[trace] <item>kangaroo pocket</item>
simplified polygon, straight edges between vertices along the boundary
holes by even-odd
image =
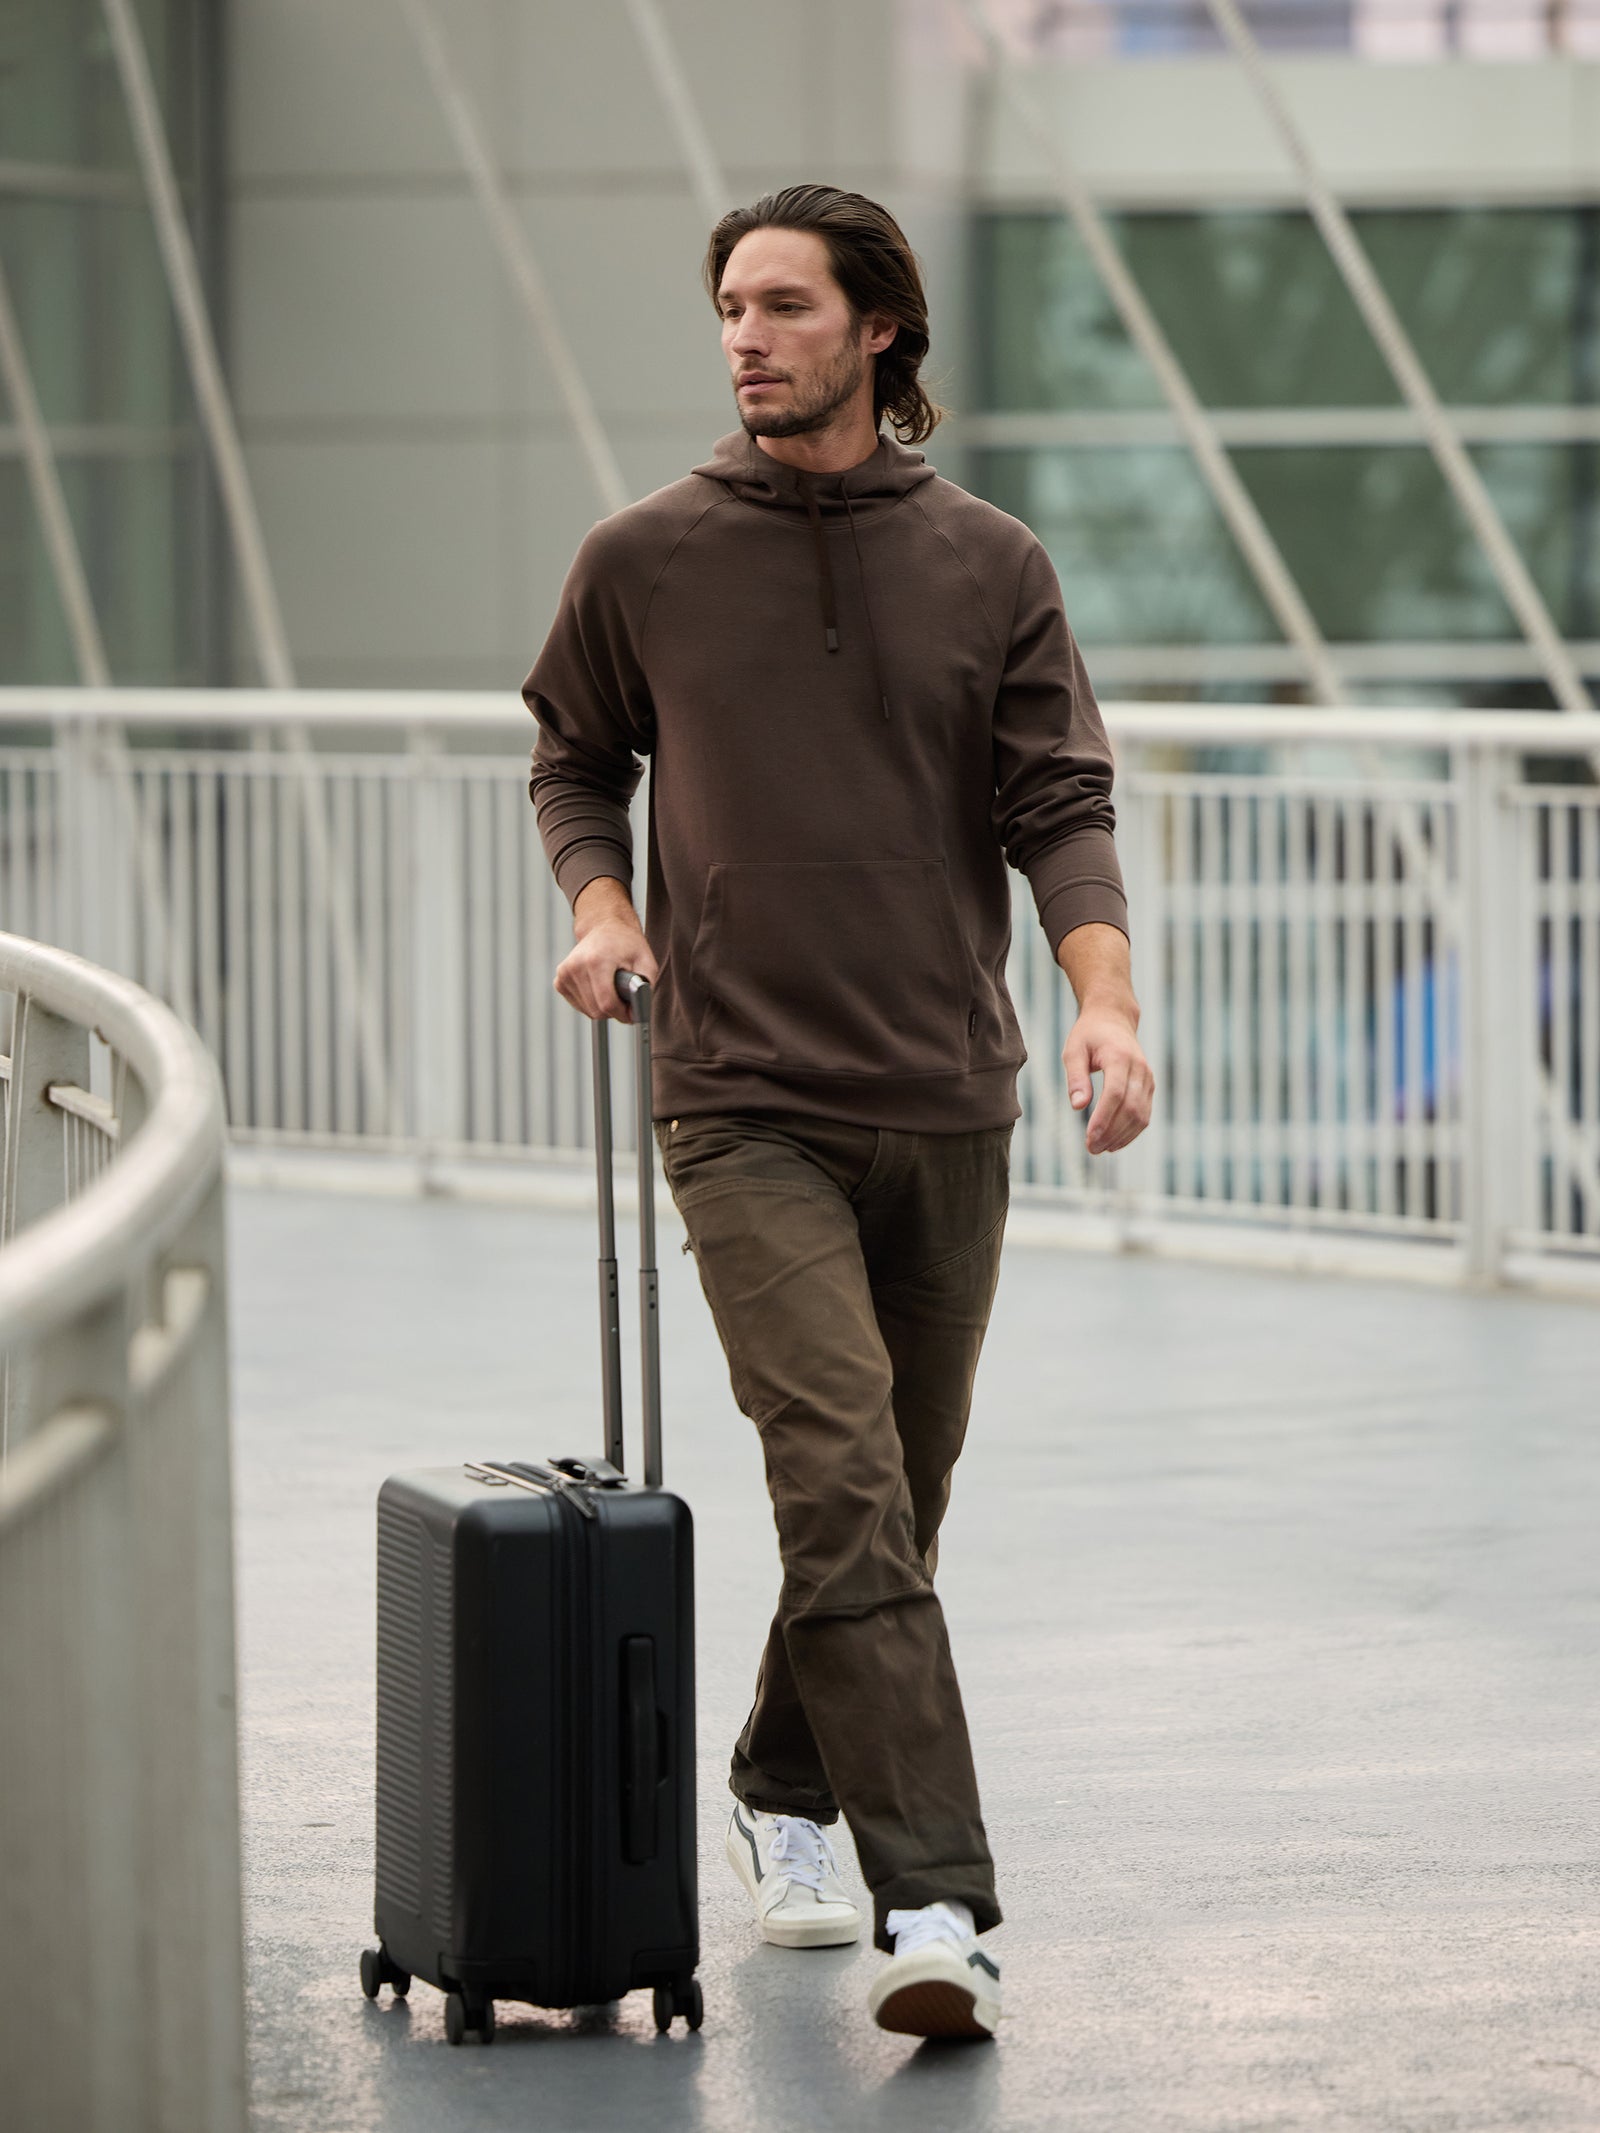
[[[960,1072],[967,1066],[971,985],[945,869],[940,861],[883,860],[712,865],[690,967],[691,981],[703,1004],[698,1033],[701,1055],[817,1074],[906,1075]]]

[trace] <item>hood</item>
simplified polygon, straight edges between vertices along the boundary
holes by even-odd
[[[741,428],[718,441],[709,460],[693,469],[693,474],[723,483],[743,501],[784,510],[807,511],[806,490],[810,489],[823,516],[834,516],[847,510],[866,518],[898,502],[907,492],[936,477],[921,453],[881,434],[876,451],[866,460],[841,474],[805,474],[763,452]]]
[[[841,639],[826,521],[843,519],[848,527],[866,622],[874,695],[885,719],[891,717],[889,695],[879,652],[871,596],[857,533],[857,519],[868,520],[897,506],[907,493],[936,476],[921,454],[882,434],[871,457],[842,473],[811,474],[774,459],[741,429],[719,440],[710,460],[693,469],[693,474],[724,484],[736,498],[757,506],[796,513],[809,523],[817,572],[819,624],[827,652],[839,653]]]

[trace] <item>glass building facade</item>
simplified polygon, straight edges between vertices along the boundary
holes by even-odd
[[[1482,552],[1308,216],[1290,210],[1125,213],[1112,221],[1121,250],[1329,643],[1339,648],[1355,695],[1511,703],[1550,702]],[[1073,227],[1057,213],[996,211],[977,223],[974,315],[978,336],[977,486],[1039,531],[1057,565],[1077,632],[1136,693],[1301,694],[1275,624],[1167,410],[1153,372],[1125,332]],[[1600,205],[1365,210],[1352,218],[1375,268],[1563,634],[1600,671]]]
[[[60,476],[112,677],[119,684],[195,683],[225,678],[219,544],[203,446],[111,43],[99,0],[25,0],[5,10],[0,37],[0,252],[28,368]],[[140,0],[137,10],[189,223],[204,265],[217,281],[216,7],[205,0]],[[0,681],[61,684],[79,679],[76,653],[30,485],[16,408],[0,403]]]
[[[554,451],[527,410],[517,351],[487,388],[480,355],[497,317],[487,300],[467,351],[420,334],[384,343],[329,288],[371,273],[377,307],[388,299],[364,252],[413,261],[412,200],[433,200],[414,242],[436,239],[456,181],[435,170],[351,171],[317,131],[353,123],[335,99],[287,136],[288,160],[232,182],[242,319],[260,318],[261,287],[289,291],[239,410],[297,643],[311,671],[450,677],[450,659],[477,657],[501,620],[483,591],[515,544],[527,577],[557,568],[506,502],[463,427],[491,416],[510,451]],[[1482,554],[1307,215],[1287,209],[1201,207],[1113,214],[1112,231],[1357,697],[1536,705],[1550,693]],[[229,656],[228,551],[101,0],[18,0],[0,16],[0,257],[115,683],[182,684],[241,678]],[[1056,211],[974,204],[966,479],[1041,533],[1105,693],[1302,696],[1305,682],[1139,351],[1128,339],[1070,223]],[[1357,229],[1555,619],[1600,688],[1600,202],[1361,208]],[[221,49],[228,0],[135,0],[177,173],[219,330],[225,327]],[[0,683],[72,683],[81,672],[13,408],[0,391]],[[989,0],[1014,50],[1046,60],[1074,54],[1091,28],[1111,58],[1205,49],[1209,19],[1188,0]],[[1365,52],[1430,0],[1260,0],[1251,19],[1273,49]],[[446,599],[399,541],[424,451],[436,451],[461,527],[484,546]],[[337,520],[355,563],[337,627],[296,550]],[[376,352],[355,389],[322,385],[318,337]],[[1574,51],[1600,0],[1544,12],[1539,50]],[[351,92],[404,33],[361,17]],[[397,622],[372,585],[410,575],[429,591]],[[583,474],[534,455],[526,486],[555,479],[586,500]],[[275,102],[255,69],[234,79],[245,110]],[[663,399],[689,408],[699,384],[685,372]],[[524,580],[508,575],[497,599],[520,613]],[[682,464],[678,412],[662,443]],[[307,176],[293,155],[329,160]]]

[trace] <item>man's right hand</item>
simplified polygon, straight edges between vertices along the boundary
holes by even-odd
[[[631,1023],[633,1013],[616,992],[615,977],[619,970],[633,970],[654,985],[659,971],[624,883],[612,877],[598,877],[584,886],[574,905],[575,945],[555,972],[554,985],[560,995],[591,1020],[608,1018]]]

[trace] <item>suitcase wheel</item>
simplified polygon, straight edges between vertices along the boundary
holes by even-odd
[[[494,2004],[492,1998],[470,2003],[460,1991],[452,1990],[446,1993],[444,2015],[445,2032],[448,2043],[454,2047],[461,2044],[469,2030],[476,2032],[481,2044],[487,2045],[492,2041],[495,2030]]]
[[[394,1964],[383,1947],[376,1949],[363,1949],[360,1958],[360,1979],[363,1992],[368,1999],[375,2000],[382,1985],[388,1984],[397,1998],[404,1998],[410,1989],[411,1975]]]
[[[653,2012],[658,2033],[664,2034],[670,2029],[673,2019],[678,2016],[684,2017],[691,2031],[699,2031],[703,2020],[703,1994],[698,1978],[692,1976],[673,1985],[659,1984],[653,1990]]]

